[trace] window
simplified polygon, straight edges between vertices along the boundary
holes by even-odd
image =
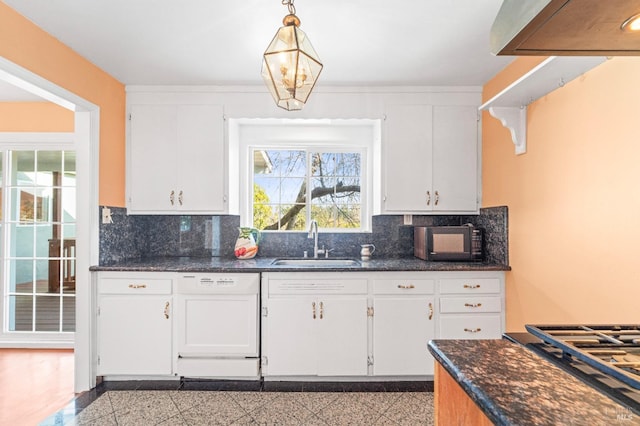
[[[316,220],[321,229],[340,232],[360,232],[370,230],[374,185],[374,157],[378,157],[380,124],[377,120],[238,120],[237,124],[230,122],[230,151],[237,145],[241,173],[239,181],[241,224],[267,231],[307,231],[311,220]],[[232,176],[229,183],[233,186]]]
[[[306,230],[311,220],[316,220],[321,228],[343,229],[347,228],[360,229],[362,223],[361,194],[362,171],[361,166],[363,154],[359,152],[323,152],[317,149],[296,150],[252,148],[251,158],[254,158],[252,226],[262,230]]]

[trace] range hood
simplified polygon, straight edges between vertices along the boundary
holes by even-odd
[[[492,27],[490,36],[491,50],[495,55],[588,56],[605,56],[640,55],[640,31],[633,32],[621,30],[621,25],[631,17],[640,13],[640,0],[504,0]]]

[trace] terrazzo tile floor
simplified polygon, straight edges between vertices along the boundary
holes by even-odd
[[[58,418],[57,424],[92,425],[303,425],[433,425],[433,392],[295,392],[148,390],[108,390],[75,416]]]

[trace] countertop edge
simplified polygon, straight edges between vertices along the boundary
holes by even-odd
[[[509,421],[501,415],[497,407],[491,400],[487,394],[479,387],[470,382],[466,377],[442,351],[437,346],[437,340],[432,340],[428,342],[428,350],[434,357],[439,364],[449,373],[465,392],[491,421],[497,425],[510,425]]]
[[[377,259],[363,262],[356,266],[305,266],[271,265],[276,258],[257,258],[244,260],[220,258],[166,257],[168,258],[159,258],[141,259],[118,262],[108,265],[93,265],[88,269],[93,272],[104,271],[159,272],[219,272],[223,273],[278,272],[358,272],[381,271],[433,272],[442,271],[511,271],[510,265],[468,262],[432,262],[411,258],[387,259]]]

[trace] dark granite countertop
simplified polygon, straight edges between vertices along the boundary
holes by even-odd
[[[471,262],[429,262],[414,258],[382,259],[372,259],[353,266],[309,266],[273,265],[274,258],[257,257],[253,259],[242,260],[214,257],[209,258],[193,257],[160,257],[126,261],[107,266],[91,266],[90,271],[134,271],[199,272],[274,272],[311,271],[334,271],[338,272],[347,271],[506,271],[511,269],[508,265]]]
[[[631,415],[629,408],[621,405],[522,346],[505,340],[435,340],[428,343],[429,350],[440,364],[446,369],[491,421],[499,425],[611,425],[615,424],[640,425],[640,417]]]

